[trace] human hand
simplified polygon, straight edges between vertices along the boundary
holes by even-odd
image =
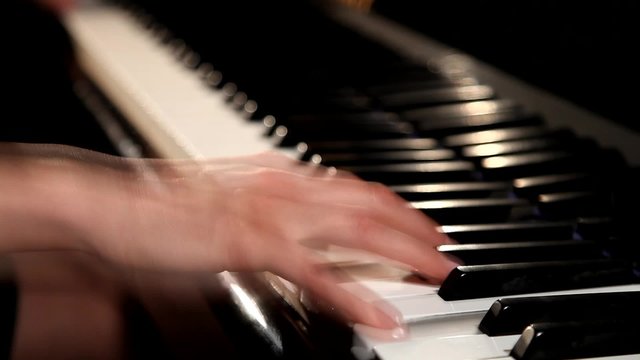
[[[281,156],[270,154],[196,162],[149,162],[145,164],[159,177],[144,176],[145,180],[137,181],[131,197],[100,212],[103,216],[117,214],[100,233],[109,237],[100,236],[93,243],[99,254],[128,265],[184,271],[269,271],[301,286],[336,308],[347,320],[383,328],[391,328],[399,326],[387,313],[340,287],[334,274],[325,267],[313,250],[331,245],[364,250],[400,262],[437,281],[442,280],[455,265],[437,252],[435,246],[449,242],[448,238],[436,230],[436,224],[382,185],[364,182],[348,174],[331,174],[330,169],[306,165]],[[86,224],[95,224],[94,219],[87,219]],[[123,211],[123,203],[130,207]]]
[[[331,304],[347,321],[386,329],[396,328],[399,324],[388,312],[338,285],[339,279],[316,254],[316,250],[332,245],[365,251],[400,263],[436,281],[441,281],[456,265],[437,251],[436,246],[451,241],[437,230],[435,223],[382,185],[363,181],[352,175],[295,161],[272,153],[241,157],[206,160],[137,160],[112,157],[79,149],[53,146],[30,152],[33,164],[27,173],[35,184],[28,190],[33,209],[52,209],[56,222],[48,221],[48,238],[61,229],[69,231],[60,238],[59,247],[73,247],[94,253],[110,261],[131,267],[184,272],[207,273],[223,271],[270,271],[296,284],[325,303]],[[24,179],[13,170],[5,172],[16,177],[15,184]],[[25,222],[29,229],[35,229],[29,216]],[[19,197],[20,206],[25,206],[25,200]],[[64,226],[53,226],[61,219]],[[70,244],[68,239],[82,239]]]

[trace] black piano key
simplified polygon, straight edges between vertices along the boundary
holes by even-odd
[[[574,227],[574,232],[577,238],[584,240],[605,241],[610,238],[613,234],[614,225],[611,217],[581,217],[583,218],[578,218]]]
[[[328,125],[335,124],[361,124],[359,125],[393,122],[397,122],[401,120],[398,114],[392,112],[378,111],[365,111],[367,112],[347,113],[342,113],[338,112],[334,113],[314,113],[294,114],[286,116],[281,116],[278,120],[278,124],[287,125],[294,124],[302,126],[306,126],[310,124],[324,124]]]
[[[485,314],[478,327],[484,333],[490,336],[514,335],[521,333],[529,324],[545,322],[562,322],[586,320],[604,320],[621,319],[629,317],[640,320],[640,291],[632,291],[628,292],[619,292],[542,296],[507,298],[496,300]]]
[[[447,225],[440,227],[440,230],[459,243],[483,243],[546,240],[552,239],[556,240],[573,239],[574,224],[568,221],[554,222],[547,222],[539,221],[537,222],[517,222],[485,224]]]
[[[530,176],[560,172],[566,172],[579,169],[575,154],[564,151],[544,151],[531,153],[491,157],[483,159],[480,163],[480,169],[485,179],[489,180],[510,179],[518,177]]]
[[[415,125],[416,130],[420,135],[424,136],[440,138],[455,134],[464,133],[472,131],[498,128],[514,126],[524,126],[541,125],[543,121],[537,114],[528,114],[512,113],[504,112],[506,113],[485,114],[462,117],[450,118],[425,119],[420,121],[414,120],[408,120]]]
[[[513,154],[543,150],[549,150],[564,149],[572,151],[582,151],[582,149],[593,149],[598,145],[591,139],[576,138],[570,140],[564,139],[540,137],[531,139],[506,141],[467,146],[460,149],[461,157],[472,159]]]
[[[576,136],[570,129],[550,129],[544,126],[517,126],[497,129],[476,131],[468,132],[460,134],[448,136],[442,139],[444,145],[454,148],[506,141],[532,139],[542,137],[548,138],[569,139]]]
[[[610,197],[606,194],[597,193],[591,192],[563,192],[559,193],[540,194],[535,202],[536,209],[540,216],[546,219],[566,219],[575,218],[579,216],[585,216],[606,215],[610,214],[611,210]]]
[[[407,138],[403,139],[390,139],[368,140],[347,140],[325,141],[306,141],[302,142],[297,145],[297,150],[300,155],[300,159],[305,161],[310,159],[313,155],[317,154],[321,155],[326,154],[345,152],[353,152],[366,153],[372,151],[388,151],[411,150],[429,150],[438,148],[438,144],[437,140],[429,138]]]
[[[455,151],[448,149],[431,149],[429,150],[405,151],[369,152],[360,152],[316,154],[311,159],[314,163],[338,167],[344,166],[365,165],[374,165],[400,163],[446,160],[455,160],[456,156]]]
[[[445,300],[457,300],[531,293],[617,285],[634,283],[638,280],[634,275],[632,264],[626,261],[605,259],[607,260],[587,260],[536,262],[484,265],[460,266],[453,270],[445,280],[437,293]]]
[[[442,78],[441,79],[419,80],[410,80],[366,86],[361,90],[370,96],[375,97],[383,96],[396,93],[401,93],[426,89],[443,88],[458,85],[472,85],[469,83]]]
[[[376,98],[377,105],[386,110],[397,111],[406,110],[419,107],[438,105],[449,103],[482,100],[488,100],[495,97],[495,92],[491,87],[484,85],[469,85],[465,86],[458,86],[437,88],[419,89],[414,90],[381,95]]]
[[[608,321],[585,321],[546,323],[537,323],[527,327],[512,350],[510,355],[518,360],[537,360],[591,358],[635,354],[640,355],[640,330],[637,319],[619,319]]]
[[[442,245],[437,248],[439,252],[451,255],[460,260],[466,265],[474,265],[508,263],[540,261],[569,260],[594,259],[605,257],[601,248],[595,242],[572,240],[562,240],[558,241],[541,241],[498,243],[470,244],[464,244]]]
[[[536,198],[539,194],[548,193],[571,191],[590,190],[595,188],[597,182],[596,178],[593,174],[581,173],[567,173],[563,174],[557,174],[518,178],[513,180],[513,192],[517,197],[532,198]]]
[[[353,173],[365,180],[379,182],[389,185],[435,182],[454,181],[468,181],[473,180],[474,167],[472,163],[464,161],[438,161],[434,162],[379,165],[349,166],[341,168]]]
[[[393,65],[389,68],[388,64],[381,69],[379,67],[370,71],[361,73],[361,78],[355,81],[356,86],[366,89],[383,87],[388,84],[393,84],[411,82],[416,82],[423,83],[432,82],[441,83],[444,78],[439,74],[434,73],[427,66],[416,64],[401,65],[399,66]]]
[[[506,198],[487,198],[485,199],[464,199],[442,200],[435,200],[416,202],[410,203],[413,207],[420,210],[440,224],[461,224],[484,223],[505,221],[509,219],[512,209],[516,207],[528,205],[528,202],[522,199]]]
[[[285,126],[293,128],[324,127],[330,127],[333,129],[340,125],[345,125],[349,127],[354,127],[371,125],[395,123],[400,122],[399,116],[395,113],[379,111],[362,111],[364,112],[347,113],[343,112],[325,113],[314,113],[294,114],[275,116],[271,115],[265,116],[262,120],[266,135],[272,135],[279,126]]]
[[[414,122],[424,122],[430,120],[463,118],[486,115],[493,115],[503,113],[513,114],[524,113],[522,105],[510,99],[501,99],[499,100],[491,100],[479,101],[457,104],[451,104],[405,111],[400,114],[403,119]]]
[[[479,169],[484,179],[491,180],[509,179],[559,173],[594,172],[603,177],[617,175],[628,166],[625,159],[618,151],[608,148],[583,149],[579,152],[565,151],[544,151],[484,158],[480,163]]]
[[[326,140],[359,139],[375,139],[404,138],[413,136],[414,132],[413,128],[410,124],[401,122],[390,122],[364,125],[340,124],[333,126],[329,126],[322,124],[299,126],[295,125],[291,126],[278,126],[272,135],[274,144],[280,146],[296,146],[300,141],[313,140]]]
[[[481,198],[488,197],[493,194],[503,192],[509,189],[509,183],[505,182],[485,182],[478,181],[474,182],[457,182],[443,183],[421,184],[399,185],[391,186],[391,190],[408,201],[420,201],[465,198]]]

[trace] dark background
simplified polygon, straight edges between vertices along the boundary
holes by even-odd
[[[375,11],[447,44],[456,47],[532,84],[546,89],[636,131],[640,131],[636,102],[640,92],[636,86],[640,83],[640,56],[635,54],[640,32],[640,2],[617,0],[590,2],[564,1],[446,1],[378,0],[373,4]],[[116,152],[93,119],[75,98],[68,76],[71,50],[66,34],[53,15],[39,9],[27,0],[7,0],[2,23],[6,51],[3,82],[10,95],[4,98],[4,113],[0,122],[0,141],[19,141],[64,143],[112,153]]]
[[[2,74],[3,96],[3,111],[0,115],[0,141],[5,141],[66,144],[116,154],[116,151],[92,116],[75,96],[71,79],[73,55],[69,38],[55,15],[42,9],[29,0],[5,0],[3,4],[0,23],[4,45]]]
[[[640,58],[637,47],[640,42],[640,2],[619,0],[595,1],[554,1],[550,0],[506,1],[454,1],[376,0],[374,4],[375,11],[410,27],[446,44],[462,50],[531,84],[541,87],[636,131],[640,131],[637,102],[640,90],[637,86],[640,82]]]

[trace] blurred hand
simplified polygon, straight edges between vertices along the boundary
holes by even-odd
[[[53,147],[39,151],[55,161],[45,160],[49,172],[63,170],[55,178],[59,195],[48,201],[66,204],[57,211],[68,213],[78,238],[85,240],[85,250],[92,251],[111,261],[133,267],[189,272],[250,271],[270,271],[294,283],[334,307],[346,320],[380,328],[394,328],[399,325],[388,313],[339,286],[337,279],[313,250],[331,245],[362,250],[402,263],[436,281],[442,280],[456,265],[437,252],[436,246],[451,241],[437,230],[435,223],[382,185],[363,181],[352,175],[302,163],[272,153],[204,161],[174,160],[137,160],[117,158],[89,152],[85,150]]]
[[[450,240],[436,230],[436,224],[382,185],[362,181],[349,174],[332,174],[329,169],[307,165],[278,155],[268,153],[253,156],[197,162],[169,163],[156,162],[152,167],[159,178],[147,177],[137,185],[131,206],[126,212],[118,205],[103,214],[121,215],[113,228],[104,232],[110,237],[97,240],[94,244],[101,254],[125,264],[188,271],[245,271],[268,270],[300,285],[339,309],[348,320],[378,327],[389,328],[399,326],[379,309],[339,287],[333,275],[321,266],[322,261],[314,256],[313,248],[324,248],[331,245],[364,250],[403,263],[436,280],[442,280],[455,265],[437,252],[435,247]]]

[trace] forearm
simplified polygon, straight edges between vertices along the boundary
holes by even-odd
[[[67,249],[72,250],[91,250],[91,246],[87,241],[90,236],[86,230],[91,225],[86,223],[98,219],[101,208],[110,195],[122,191],[123,182],[117,181],[119,173],[125,173],[100,166],[88,166],[85,161],[76,159],[67,147],[48,146],[48,150],[57,149],[59,153],[52,152],[47,156],[42,156],[42,147],[19,144],[4,144],[0,153],[0,227],[0,251],[53,250]]]

